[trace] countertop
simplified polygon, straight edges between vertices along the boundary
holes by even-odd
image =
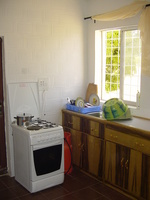
[[[98,117],[93,116],[88,114],[83,114],[71,111],[64,109],[62,109],[66,112],[71,113],[75,115],[77,115],[81,117],[85,117],[84,116],[90,119],[93,119],[107,125],[115,126],[117,125],[120,129],[122,128],[127,129],[134,132],[135,134],[146,137],[146,138],[150,139],[150,120],[148,119],[136,117],[135,116],[130,119],[123,120],[119,120],[109,121],[105,119],[102,118],[102,116]]]
[[[131,127],[139,129],[146,131],[149,131],[150,133],[150,120],[141,118],[133,117],[131,118],[133,119],[121,120],[116,121],[117,123],[125,125]]]

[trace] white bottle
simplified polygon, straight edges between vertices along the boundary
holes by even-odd
[[[70,99],[71,98],[67,97],[67,103],[70,104],[71,104]]]

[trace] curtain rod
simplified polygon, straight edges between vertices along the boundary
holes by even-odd
[[[148,4],[144,7],[149,7],[150,5],[150,4]]]
[[[90,17],[85,17],[84,20],[86,20],[91,19],[92,21],[92,16],[88,16]],[[145,5],[145,7],[149,7],[150,5],[150,4],[146,4],[148,5]]]

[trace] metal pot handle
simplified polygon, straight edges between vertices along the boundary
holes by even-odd
[[[31,118],[34,118],[34,116],[31,116]],[[16,119],[17,119],[17,117],[13,117]]]

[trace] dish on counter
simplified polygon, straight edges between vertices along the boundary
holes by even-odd
[[[99,106],[100,104],[100,100],[97,94],[91,94],[89,98],[89,103],[93,105],[94,106]]]
[[[75,102],[75,105],[78,107],[84,107],[84,100],[80,97],[78,97]]]

